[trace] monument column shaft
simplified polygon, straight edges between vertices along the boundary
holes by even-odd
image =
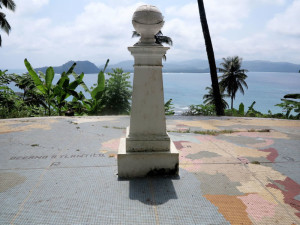
[[[130,124],[130,127],[127,133],[126,151],[170,151],[170,139],[166,131],[166,125],[164,103],[163,81],[162,76],[162,58],[163,56],[169,48],[158,45],[153,45],[149,46],[136,46],[128,48],[135,60],[134,69],[133,91]]]
[[[146,47],[139,46],[137,47],[130,47],[129,50],[135,58],[134,70],[133,91],[129,137],[146,136],[150,135],[153,136],[162,136],[166,135],[166,127],[164,103],[164,98],[162,74],[162,57],[169,48],[160,46],[154,47],[156,46]]]
[[[144,66],[135,66],[134,72],[135,74],[133,82],[133,88],[134,90],[132,98],[131,118],[130,123],[130,132],[129,136],[146,135],[166,135],[165,116],[163,93],[163,88],[161,71],[161,67],[150,68],[148,69]],[[138,123],[142,121],[142,124]]]

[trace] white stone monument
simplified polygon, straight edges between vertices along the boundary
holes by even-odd
[[[163,16],[156,6],[144,5],[137,8],[133,16],[132,22],[135,29],[141,36],[140,40],[132,47],[128,48],[134,58],[134,74],[132,103],[130,125],[127,129],[126,138],[122,138],[120,144],[118,154],[118,176],[125,178],[141,177],[149,175],[171,175],[178,174],[179,154],[175,146],[169,137],[166,131],[166,123],[164,105],[164,99],[162,73],[162,58],[169,48],[155,43],[155,35],[160,31],[164,24]]]

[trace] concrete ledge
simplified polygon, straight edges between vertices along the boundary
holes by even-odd
[[[126,140],[126,151],[129,152],[143,152],[147,151],[154,152],[169,152],[170,150],[170,140],[133,140],[129,138],[127,139]]]
[[[169,152],[170,150],[170,142],[171,142],[170,138],[167,133],[164,135],[158,135],[144,134],[139,136],[137,135],[133,136],[131,135],[130,137],[130,129],[131,128],[127,127],[126,132],[126,151],[129,152],[144,152],[146,151],[151,152],[155,151],[160,152]]]
[[[128,178],[143,177],[149,175],[177,175],[178,173],[179,158],[179,154],[175,146],[171,140],[170,145],[170,151],[156,152],[126,152],[126,139],[121,137],[118,153],[118,176],[121,178]]]

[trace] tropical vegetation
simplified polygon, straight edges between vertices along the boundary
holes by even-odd
[[[0,0],[0,10],[1,8],[0,15],[0,28],[9,35],[10,29],[11,31],[11,27],[10,25],[6,19],[6,14],[2,12],[3,6],[8,9],[12,11],[15,11],[16,7],[16,5],[14,1],[12,0]],[[0,34],[0,48],[2,45],[2,39]]]
[[[264,114],[254,109],[255,101],[249,106],[247,111],[245,111],[245,107],[243,103],[240,104],[238,109],[233,108],[233,101],[235,98],[237,91],[240,91],[244,95],[244,88],[248,88],[246,81],[247,76],[246,74],[247,70],[241,68],[242,59],[237,56],[224,58],[221,64],[222,68],[218,68],[223,74],[219,77],[220,81],[219,83],[219,87],[221,98],[221,106],[224,111],[226,116],[260,117],[271,118],[294,119],[300,119],[300,94],[288,94],[284,96],[281,103],[274,105],[282,108],[282,113],[278,113],[274,114],[269,110],[267,114]],[[211,116],[217,115],[216,104],[212,87],[205,87],[208,93],[203,96],[203,104],[195,105],[190,105],[188,110],[182,114],[192,116],[196,115]],[[231,108],[227,109],[229,106],[225,99],[225,98],[230,97],[231,101]]]
[[[253,107],[256,103],[254,100],[250,106],[249,106],[247,111],[245,111],[245,107],[243,103],[240,103],[239,107],[238,109],[232,108],[234,109],[225,109],[225,115],[227,116],[244,117],[256,117],[269,118],[288,119],[292,119],[296,120],[300,119],[300,102],[298,101],[293,101],[286,99],[282,99],[283,103],[274,105],[282,108],[282,113],[279,113],[273,114],[269,109],[267,114],[262,113],[258,111]],[[215,116],[216,114],[215,105],[211,104],[202,104],[198,105],[190,105],[188,110],[181,115],[188,116]]]
[[[29,116],[34,114],[35,115],[39,114],[39,109],[31,107],[31,103],[27,101],[25,101],[22,93],[16,92],[15,92],[10,88],[7,86],[15,79],[13,74],[7,74],[7,71],[1,71],[0,69],[0,118],[17,117],[24,117]]]
[[[130,109],[131,85],[129,81],[129,73],[124,73],[123,70],[118,68],[113,70],[113,73],[108,73],[109,78],[105,80],[105,70],[108,64],[109,60],[107,60],[105,67],[99,72],[97,84],[90,88],[87,87],[83,80],[84,74],[79,75],[74,72],[75,62],[67,71],[62,73],[56,83],[54,83],[55,72],[52,67],[48,67],[45,74],[41,72],[36,72],[26,58],[24,62],[27,69],[28,73],[22,75],[14,74],[7,74],[7,71],[0,71],[0,118],[39,116],[68,115],[110,115],[129,114]],[[23,91],[23,93],[15,92],[8,86],[12,81],[16,86]],[[84,93],[78,89],[83,86]]]
[[[204,104],[201,104],[197,105],[190,105],[188,110],[181,115],[188,116],[201,116],[199,115],[206,116],[216,116],[216,109],[214,104],[202,105]]]
[[[164,105],[165,109],[165,115],[174,115],[175,113],[173,103],[172,104],[173,99],[169,99]]]
[[[113,69],[113,73],[107,73],[110,78],[106,81],[106,85],[104,90],[103,99],[104,108],[102,110],[104,114],[129,114],[131,105],[130,107],[131,91],[131,84],[128,80],[130,77],[129,72],[125,73],[124,72],[121,68],[115,68],[117,69]]]
[[[299,100],[300,98],[300,94],[286,94],[282,100],[281,98],[282,103],[276,104],[275,106],[281,107],[283,111],[284,113],[285,111],[285,115],[284,115],[286,119],[290,119],[296,118],[300,119],[300,104]],[[295,113],[297,115],[295,116],[291,115],[291,113]],[[298,99],[298,101],[296,100],[293,99]]]
[[[202,102],[206,105],[214,105],[214,106],[216,105],[215,100],[213,93],[213,89],[210,87],[206,87],[206,89],[208,92],[208,94],[205,94],[203,97],[204,101]],[[221,101],[221,105],[223,109],[224,110],[229,107],[228,104],[224,98],[228,97],[230,95],[225,94],[224,92],[224,88],[221,88],[220,86]]]
[[[132,88],[129,80],[130,75],[119,68],[113,69],[113,73],[107,73],[105,79],[105,71],[108,65],[109,61],[108,59],[104,67],[98,74],[97,83],[91,87],[87,87],[83,80],[84,74],[77,75],[74,71],[77,63],[73,63],[67,71],[59,75],[55,73],[52,67],[48,67],[45,73],[39,71],[38,73],[34,70],[26,58],[24,62],[28,72],[22,75],[14,74],[8,74],[7,71],[0,71],[0,118],[28,117],[35,116],[72,115],[112,115],[129,114]],[[263,114],[255,109],[255,100],[246,111],[243,103],[240,104],[238,109],[233,108],[232,102],[237,91],[234,87],[242,88],[244,94],[243,86],[247,87],[245,80],[247,76],[245,74],[246,70],[240,69],[241,59],[237,57],[229,57],[224,60],[222,69],[223,73],[220,77],[220,86],[222,106],[226,116],[256,117],[280,118],[285,119],[300,119],[300,94],[288,94],[283,97],[282,102],[275,106],[282,108],[282,113],[278,113],[274,114],[269,110],[267,114]],[[203,96],[203,104],[194,105],[190,105],[188,110],[182,115],[196,115],[213,116],[218,115],[212,88],[207,86],[208,93]],[[165,104],[165,111],[166,115],[175,115],[172,99],[169,99]],[[20,92],[16,92],[11,89],[10,83],[14,83],[20,90]],[[231,97],[231,109],[228,109],[228,104],[224,98]],[[238,84],[232,85],[231,83],[237,82]],[[235,77],[230,80],[229,77]]]

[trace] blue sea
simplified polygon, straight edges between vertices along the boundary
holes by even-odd
[[[277,113],[282,112],[281,108],[274,105],[280,103],[284,95],[291,93],[300,93],[300,73],[287,73],[265,72],[248,72],[246,81],[248,85],[248,89],[245,89],[245,94],[243,95],[239,92],[238,92],[234,101],[234,108],[238,108],[241,101],[245,106],[245,111],[251,105],[253,101],[257,101],[253,108],[263,113],[267,113],[269,109],[273,113]],[[171,98],[174,105],[176,114],[180,114],[188,109],[188,106],[192,104],[203,104],[203,95],[207,93],[206,87],[211,86],[211,79],[209,73],[163,73],[164,93],[165,102]],[[87,74],[84,79],[87,85],[90,86],[97,81],[97,74]],[[230,107],[230,98],[226,99]],[[133,77],[131,75],[131,83]]]
[[[254,109],[263,113],[267,113],[269,109],[273,113],[277,113],[282,112],[281,108],[274,105],[280,103],[284,95],[291,93],[300,93],[300,73],[286,73],[264,72],[247,72],[248,77],[246,80],[248,87],[248,89],[245,88],[245,93],[244,95],[238,92],[234,101],[234,108],[238,108],[241,101],[245,106],[245,110],[255,101]],[[176,74],[171,73],[167,74],[164,74],[164,80],[165,100],[172,98],[177,114],[187,109],[188,105],[195,104],[203,104],[203,95],[207,93],[206,87],[211,86],[211,79],[209,73],[203,73],[197,74],[193,73],[181,74]],[[228,105],[230,106],[231,102],[231,98],[227,98]]]
[[[273,113],[283,112],[281,108],[276,106],[286,94],[300,93],[300,73],[261,72],[248,72],[246,81],[248,85],[248,89],[245,89],[245,94],[243,95],[239,92],[238,92],[234,101],[234,108],[237,108],[242,101],[245,106],[245,110],[255,101],[254,109],[263,113],[268,113],[268,109]],[[163,76],[165,102],[171,98],[174,106],[176,114],[180,114],[188,109],[188,106],[192,104],[203,104],[203,95],[207,93],[205,89],[206,87],[211,86],[211,79],[209,73],[164,73]],[[97,74],[85,74],[84,81],[89,88],[92,85],[97,82]],[[226,99],[230,107],[230,98]],[[59,79],[60,75],[56,75],[55,80]],[[130,80],[132,83],[133,76],[132,74]],[[17,91],[16,87],[12,88]],[[107,74],[105,78],[109,78]]]

